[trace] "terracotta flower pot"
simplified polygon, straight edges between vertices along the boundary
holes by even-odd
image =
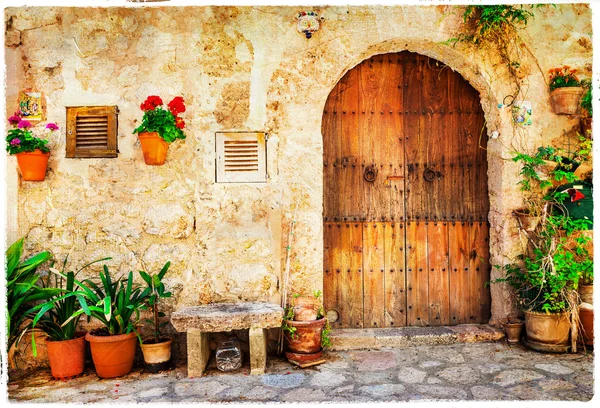
[[[110,378],[122,376],[128,374],[132,369],[136,350],[137,336],[135,332],[127,334],[107,336],[99,336],[88,333],[85,338],[90,344],[92,357],[97,375],[102,378]]]
[[[148,165],[162,165],[165,163],[169,145],[157,132],[142,132],[138,134],[141,145],[145,163]]]
[[[149,343],[154,339],[148,339],[141,343],[141,347],[147,371],[152,372],[157,372],[161,370],[165,370],[169,368],[171,359],[171,350],[172,340],[170,339],[157,343]]]
[[[525,311],[524,314],[527,339],[537,343],[552,345],[567,345],[569,342],[571,322],[570,321],[570,312],[558,313],[549,313],[551,314]]]
[[[578,287],[578,291],[581,301],[582,302],[586,303],[593,304],[593,285],[584,285],[580,284]]]
[[[32,152],[24,152],[15,154],[22,177],[24,181],[44,181],[50,153],[45,153],[38,149],[36,149]]]
[[[570,115],[576,114],[580,105],[580,100],[584,89],[581,87],[561,87],[553,90],[550,94],[552,107],[555,114]]]
[[[312,321],[317,319],[317,315],[320,304],[319,299],[312,297],[298,297],[293,300],[294,321]]]
[[[581,322],[582,328],[582,335],[584,339],[584,343],[587,345],[593,345],[594,333],[594,313],[593,306],[588,303],[582,303],[579,307],[579,317]]]
[[[515,344],[520,342],[523,326],[523,320],[516,318],[507,318],[501,322],[506,334],[508,343]]]
[[[63,378],[75,376],[83,373],[85,360],[85,333],[80,333],[76,338],[68,340],[56,341],[46,340],[46,344],[49,362],[52,376],[56,378]]]
[[[321,349],[321,334],[327,318],[321,318],[321,319],[310,321],[292,321],[286,320],[286,324],[297,329],[294,335],[288,332],[285,332],[285,337],[288,350],[295,353],[308,354],[319,352]]]

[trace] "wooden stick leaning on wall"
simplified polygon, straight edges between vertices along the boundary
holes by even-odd
[[[287,292],[289,279],[290,267],[290,260],[292,240],[293,239],[295,223],[295,215],[290,224],[288,235],[288,244],[286,248],[286,262],[283,280],[281,306],[285,310],[287,303]],[[278,353],[280,354],[283,350],[283,346],[284,334],[282,329],[280,335]]]

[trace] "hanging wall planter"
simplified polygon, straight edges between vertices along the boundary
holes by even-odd
[[[571,115],[576,114],[580,105],[580,99],[583,93],[583,87],[563,87],[553,90],[550,94],[553,112],[559,115]]]
[[[31,152],[23,152],[15,154],[22,177],[24,181],[43,181],[45,178],[50,153],[43,153],[40,149],[36,149]]]
[[[162,165],[165,163],[169,145],[157,132],[142,132],[138,134],[142,150],[145,164],[150,165]]]

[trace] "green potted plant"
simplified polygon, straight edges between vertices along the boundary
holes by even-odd
[[[165,162],[168,150],[169,144],[177,139],[185,139],[186,136],[183,131],[185,124],[184,120],[178,116],[181,113],[185,112],[186,108],[182,97],[178,96],[168,103],[168,110],[163,108],[163,101],[159,96],[151,95],[141,104],[140,108],[144,112],[142,122],[133,132],[138,135],[142,147],[144,159],[147,165],[161,165]]]
[[[568,115],[576,114],[580,104],[580,99],[583,93],[583,88],[580,81],[576,75],[576,69],[573,69],[568,66],[564,66],[560,68],[554,68],[549,70],[549,85],[552,108],[555,114]]]
[[[320,360],[322,356],[322,349],[331,345],[330,337],[329,336],[331,329],[325,316],[325,312],[321,301],[322,295],[321,291],[315,291],[313,294],[315,299],[319,300],[319,305],[315,320],[306,320],[300,321],[295,319],[294,312],[294,306],[290,305],[286,310],[282,325],[282,329],[287,350],[285,354],[290,361],[300,365],[308,364]],[[300,298],[297,294],[293,298]]]
[[[89,266],[95,263],[110,259],[104,258],[88,263],[75,272],[66,270],[68,256],[63,263],[62,272],[50,267],[51,273],[47,275],[46,283],[41,280],[43,286],[47,288],[56,288],[62,292],[38,304],[34,308],[37,312],[32,322],[32,329],[38,328],[47,334],[46,345],[48,352],[48,358],[52,376],[56,378],[63,378],[75,376],[82,373],[84,369],[85,353],[85,332],[76,331],[81,315],[71,318],[80,308],[84,294],[75,282],[75,276]],[[32,345],[33,355],[37,356],[35,338],[32,333]]]
[[[44,181],[50,152],[48,145],[48,140],[35,136],[32,130],[33,126],[31,122],[22,118],[18,112],[8,118],[9,125],[12,127],[8,132],[6,139],[6,150],[11,155],[15,155],[23,180],[28,181]],[[47,123],[44,129],[49,129],[51,133],[59,128],[55,123]]]
[[[25,260],[22,260],[24,238],[20,238],[6,250],[6,298],[7,302],[6,325],[8,344],[9,358],[23,337],[31,328],[32,319],[36,313],[36,303],[53,297],[61,293],[61,289],[40,287],[37,281],[41,278],[37,273],[37,268],[51,258],[51,254],[46,251],[34,255]]]
[[[102,378],[110,378],[122,376],[128,374],[132,369],[136,350],[137,334],[136,327],[140,319],[140,311],[147,309],[146,301],[149,293],[148,289],[142,290],[141,285],[133,283],[133,273],[129,272],[126,279],[120,278],[115,281],[111,278],[108,268],[105,264],[103,269],[100,273],[100,284],[88,278],[82,282],[74,281],[80,286],[82,295],[81,308],[71,316],[72,320],[83,313],[103,323],[104,327],[93,330],[86,334],[86,339],[90,344],[93,362],[98,376]]]
[[[158,274],[151,275],[143,271],[138,272],[147,285],[148,294],[147,301],[152,313],[153,319],[147,319],[146,321],[152,328],[153,333],[152,337],[144,339],[141,343],[141,347],[147,371],[155,372],[169,368],[171,358],[171,349],[172,339],[167,337],[163,337],[160,331],[161,327],[167,324],[167,322],[160,322],[160,318],[165,316],[164,312],[159,311],[159,299],[171,297],[171,293],[165,291],[165,287],[162,280],[171,264],[169,260],[162,268]]]

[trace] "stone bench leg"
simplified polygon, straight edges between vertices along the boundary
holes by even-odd
[[[201,377],[207,365],[210,356],[209,333],[201,331],[197,329],[187,329],[187,357],[188,377]]]
[[[260,328],[250,328],[249,331],[250,360],[251,374],[264,374],[266,369],[267,345],[267,330]]]

